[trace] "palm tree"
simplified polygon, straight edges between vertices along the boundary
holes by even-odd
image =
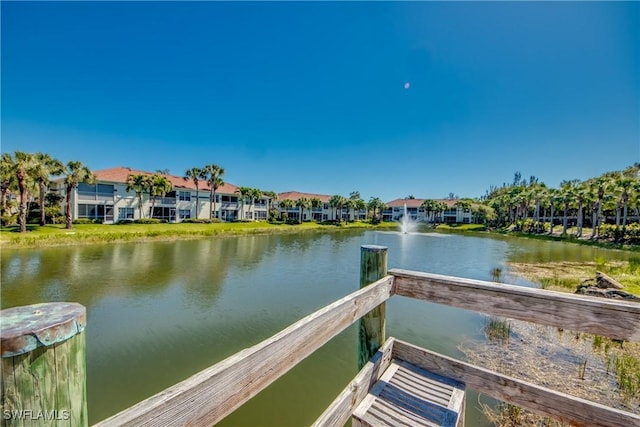
[[[427,222],[429,222],[429,218],[432,211],[433,213],[436,207],[436,201],[431,199],[427,199],[422,202],[421,207],[425,210],[426,218]]]
[[[255,200],[260,198],[263,194],[262,191],[256,188],[252,188],[248,193],[248,197],[249,197],[251,202],[250,206],[250,210],[252,213],[252,219],[255,220],[254,210]]]
[[[15,158],[13,168],[16,178],[17,185],[19,193],[19,220],[20,232],[26,232],[27,197],[27,188],[29,185],[29,180],[33,175],[33,171],[35,167],[35,159],[32,154],[19,151],[15,151],[14,156]]]
[[[208,164],[203,168],[202,172],[208,185],[210,189],[210,202],[211,206],[209,214],[210,221],[213,217],[213,211],[215,208],[215,194],[218,188],[225,184],[222,178],[225,172],[223,168],[215,164]],[[220,218],[220,214],[218,211],[217,217]]]
[[[173,189],[172,183],[163,175],[159,174],[155,174],[152,176],[148,177],[148,188],[152,203],[150,217],[153,218],[153,216],[155,205],[156,197],[162,198],[169,192]]]
[[[283,216],[285,220],[288,220],[288,210],[294,207],[295,206],[295,202],[293,200],[289,199],[284,199],[279,202],[280,207],[283,211]]]
[[[140,219],[144,218],[142,207],[143,207],[143,193],[149,191],[149,179],[148,175],[140,174],[130,174],[127,179],[127,184],[126,191],[128,192],[132,190],[135,192],[138,199],[139,213]]]
[[[329,202],[329,206],[334,207],[336,210],[336,218],[339,224],[341,221],[341,215],[338,214],[338,211],[342,209],[346,202],[346,198],[340,195],[335,195],[333,196],[332,196]]]
[[[270,191],[262,191],[263,196],[267,197],[267,214],[269,219],[271,217],[271,213],[272,207],[275,201],[277,201],[278,196],[276,192]]]
[[[2,153],[0,168],[0,176],[1,204],[1,209],[0,214],[4,215],[7,208],[7,197],[9,190],[13,190],[17,188],[17,184],[15,168],[15,162],[11,154],[7,153]]]
[[[63,173],[65,174],[66,196],[66,228],[71,229],[73,220],[71,206],[71,197],[73,189],[77,188],[79,182],[91,184],[95,182],[95,177],[88,167],[79,161],[69,161],[66,166],[66,169]]]
[[[300,197],[295,203],[295,206],[299,208],[299,222],[302,223],[303,221],[303,217],[304,209],[309,209],[311,206],[310,200],[304,197]]]
[[[323,204],[323,203],[319,198],[315,197],[314,197],[310,199],[310,205],[313,210],[320,208]],[[320,220],[322,220],[322,217],[320,217]]]
[[[241,215],[239,219],[244,219],[244,208],[246,200],[249,196],[249,194],[251,190],[251,188],[247,187],[238,187],[237,191],[235,192],[239,194],[239,198],[241,199],[241,203],[242,205],[240,210],[239,210]]]
[[[550,206],[550,216],[549,221],[550,225],[548,234],[551,235],[553,234],[554,222],[554,216],[555,212],[556,204],[560,198],[559,190],[550,187],[547,191],[548,198]]]
[[[190,180],[193,182],[196,189],[196,211],[195,215],[198,219],[199,201],[199,184],[203,173],[202,169],[194,167],[185,171],[185,174],[182,179],[186,181]]]
[[[376,217],[376,211],[382,211],[384,208],[384,204],[380,198],[376,197],[371,197],[367,205],[367,208],[372,211],[372,217],[375,221]]]
[[[44,226],[46,223],[45,206],[45,201],[46,191],[49,184],[51,176],[61,175],[64,171],[64,166],[62,162],[53,158],[49,154],[41,153],[35,153],[35,164],[32,173],[39,187],[40,226]]]
[[[575,197],[576,189],[580,181],[576,179],[569,181],[562,181],[560,184],[560,197],[564,205],[564,212],[562,215],[562,234],[566,236],[568,227],[569,217],[569,206]]]

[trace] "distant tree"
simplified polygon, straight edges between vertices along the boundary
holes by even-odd
[[[246,200],[249,196],[250,193],[252,189],[249,187],[239,187],[236,191],[236,193],[240,195],[239,196],[241,203],[241,207],[239,210],[240,214],[241,214],[239,219],[244,219],[244,208]]]
[[[11,154],[7,153],[2,153],[0,165],[0,175],[1,205],[1,214],[5,215],[7,208],[9,191],[15,191],[17,188],[17,181],[15,167],[15,162]]]
[[[134,191],[138,200],[139,214],[140,218],[144,218],[143,211],[143,194],[149,190],[149,176],[142,174],[130,174],[127,178],[127,183],[126,192]]]
[[[213,211],[215,208],[215,193],[220,187],[224,185],[224,182],[222,178],[225,172],[223,168],[215,164],[208,164],[203,168],[202,173],[210,189],[210,206],[209,219],[212,219],[213,215]],[[217,217],[220,218],[220,214],[219,211]]]
[[[148,177],[148,189],[151,199],[152,203],[150,213],[150,218],[153,218],[155,207],[155,202],[157,197],[162,198],[169,192],[173,189],[173,185],[166,176],[165,176],[158,173]]]
[[[285,220],[288,220],[288,210],[294,207],[295,206],[295,202],[293,200],[289,199],[285,199],[278,202],[280,207],[283,211],[282,215]]]
[[[371,211],[372,213],[372,218],[373,220],[377,220],[376,215],[376,213],[383,210],[385,206],[385,205],[380,198],[376,197],[371,197],[367,205],[367,209]]]
[[[50,177],[55,176],[62,175],[64,171],[64,166],[62,162],[53,158],[49,154],[41,153],[36,153],[34,157],[35,162],[33,171],[32,169],[33,176],[38,185],[39,189],[40,226],[46,225],[45,201],[46,192],[50,183]]]
[[[310,202],[311,208],[316,209],[322,207],[323,203],[319,198],[315,197],[314,197],[310,199]]]
[[[66,189],[66,229],[72,229],[73,218],[71,206],[71,199],[72,191],[77,187],[79,183],[86,183],[91,184],[95,183],[95,177],[88,167],[79,161],[69,161],[64,172]]]
[[[33,154],[17,151],[14,154],[13,170],[15,175],[19,194],[19,208],[18,223],[19,221],[20,232],[26,232],[27,201],[29,181],[32,177],[35,166],[35,158]]]
[[[199,216],[198,212],[199,210],[199,184],[203,177],[203,171],[201,168],[193,167],[193,168],[186,170],[182,180],[186,181],[191,180],[196,188],[196,213],[195,215],[197,219]]]
[[[255,219],[255,214],[254,216],[255,207],[255,203],[256,199],[258,199],[263,196],[263,194],[261,190],[256,188],[249,189],[248,196],[251,202],[250,206],[250,210],[252,213],[252,217],[254,221]]]
[[[338,212],[342,210],[342,207],[346,204],[347,200],[344,196],[339,195],[336,195],[332,196],[329,202],[329,206],[330,206],[336,209],[336,218],[339,224],[341,221],[341,216]]]
[[[303,214],[305,209],[309,209],[311,207],[311,203],[310,200],[304,197],[300,197],[295,203],[295,206],[299,208],[299,222],[302,223],[303,221]]]
[[[405,197],[405,200],[411,200],[415,199],[414,195],[409,195]]]
[[[434,214],[437,208],[437,204],[438,202],[432,199],[425,199],[421,205],[424,208],[427,220],[428,221],[430,221],[430,217],[432,212],[434,212]],[[433,221],[435,220],[435,214],[434,216]]]

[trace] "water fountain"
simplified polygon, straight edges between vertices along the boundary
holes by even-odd
[[[406,202],[404,205],[404,210],[403,215],[401,219],[401,232],[404,234],[408,234],[411,226],[413,225],[411,219],[408,214]]]

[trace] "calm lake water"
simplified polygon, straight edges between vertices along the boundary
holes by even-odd
[[[429,235],[405,235],[368,231],[345,231],[322,234],[247,236],[171,242],[134,243],[1,251],[1,308],[51,301],[75,301],[87,306],[87,368],[89,420],[91,425],[193,374],[242,349],[258,343],[301,318],[358,288],[360,246],[367,243],[389,247],[389,266],[491,281],[492,268],[503,268],[503,281],[531,287],[531,282],[508,275],[507,261],[531,262],[550,260],[593,261],[595,257],[626,259],[627,253],[569,244],[522,239],[447,234]],[[312,423],[357,372],[357,331],[353,325],[221,423],[225,426],[300,426]],[[454,357],[463,357],[456,346],[468,340],[481,340],[485,317],[472,312],[394,296],[387,305],[387,334]],[[467,426],[487,426],[477,409],[477,395],[467,394]]]

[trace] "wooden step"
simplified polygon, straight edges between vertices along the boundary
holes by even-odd
[[[422,426],[433,426],[462,427],[464,423],[464,385],[454,380],[431,373],[404,361],[394,359],[381,377],[372,387],[367,395],[352,414],[352,426],[356,427],[401,426],[413,427]]]

